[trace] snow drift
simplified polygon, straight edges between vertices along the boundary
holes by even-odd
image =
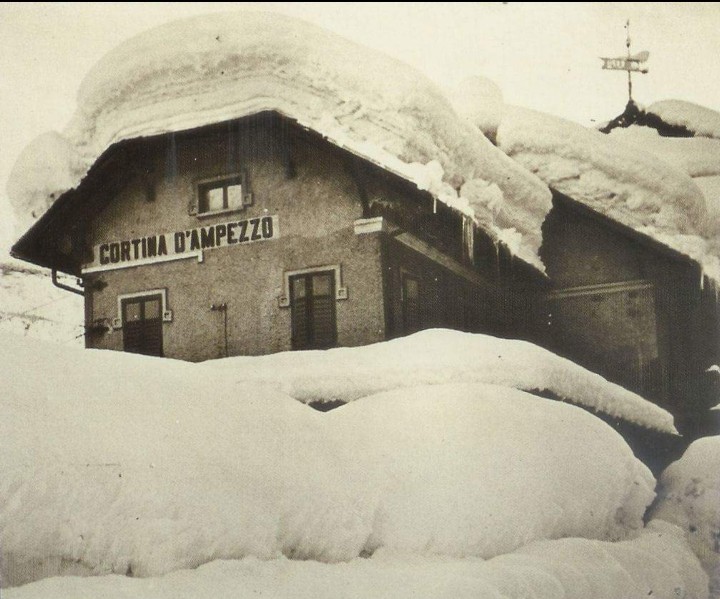
[[[143,579],[115,576],[91,578],[55,578],[6,591],[6,599],[80,599],[141,597],[145,599],[194,599],[201,597],[244,599],[261,596],[279,599],[305,597],[336,599],[348,598],[392,597],[396,599],[460,599],[465,598],[520,599],[645,599],[650,596],[659,599],[703,599],[707,596],[705,575],[676,528],[656,521],[635,540],[611,543],[578,539],[538,542],[519,551],[484,562],[473,558],[461,560],[379,552],[370,559],[356,559],[346,564],[330,565],[318,562],[280,559],[268,561],[247,558],[241,561],[216,561],[191,571],[186,570],[172,573],[160,578]]]
[[[30,174],[42,175],[48,151],[43,139],[31,144],[11,175],[10,197],[19,213],[45,211],[58,187],[74,187],[97,157],[116,141],[193,128],[269,110],[277,111],[324,135],[334,143],[403,176],[450,205],[474,217],[499,238],[507,228],[523,232],[523,239],[513,248],[519,256],[541,268],[537,252],[541,231],[526,226],[542,219],[550,206],[550,193],[542,183],[500,152],[475,128],[458,117],[441,91],[421,73],[380,53],[355,44],[308,23],[277,14],[242,12],[201,16],[170,23],[136,36],[109,53],[91,70],[80,88],[76,115],[63,134],[67,148],[52,133],[53,159],[48,177],[28,178]],[[72,171],[75,180],[69,185],[66,174]]]
[[[681,527],[686,533],[689,542],[710,577],[711,598],[720,598],[720,436],[700,438],[692,443],[680,460],[670,465],[662,475],[660,481],[657,501],[651,513],[653,517],[671,522]]]
[[[546,391],[563,400],[652,429],[667,433],[675,433],[672,415],[656,405],[584,368],[547,350],[528,342],[442,329],[430,329],[408,336],[372,345],[353,348],[338,348],[322,351],[286,352],[267,356],[245,357],[241,356],[207,362],[197,367],[240,381],[269,385],[305,403],[349,402],[378,392],[420,385],[460,382],[472,382],[494,384],[531,392]]]
[[[4,584],[16,584],[59,573],[156,575],[221,559],[251,556],[268,559],[281,555],[336,563],[384,548],[423,554],[491,557],[537,540],[569,536],[618,540],[638,533],[645,508],[653,498],[654,479],[615,431],[582,409],[502,387],[476,384],[450,384],[400,389],[365,398],[323,415],[272,388],[173,360],[49,346],[23,338],[4,338],[0,350],[0,376],[4,382],[0,428],[0,533]],[[38,362],[43,364],[42,377],[36,376]]]

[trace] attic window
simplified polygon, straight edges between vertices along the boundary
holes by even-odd
[[[196,203],[192,211],[199,215],[204,215],[241,210],[245,207],[252,204],[252,196],[249,192],[245,176],[241,174],[235,174],[201,181],[197,183]]]

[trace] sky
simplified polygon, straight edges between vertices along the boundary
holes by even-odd
[[[103,55],[128,38],[162,23],[197,14],[238,9],[274,11],[305,19],[352,40],[384,52],[415,67],[448,90],[468,76],[483,75],[499,84],[506,103],[521,105],[590,125],[608,120],[621,112],[627,100],[626,72],[601,70],[601,56],[612,57],[625,55],[625,21],[629,18],[633,51],[649,50],[648,74],[633,76],[634,98],[642,105],[669,98],[684,99],[720,110],[720,3],[367,3],[8,3],[0,3],[0,249],[16,235],[5,186],[16,158],[27,143],[48,130],[62,131],[74,112],[76,93],[85,75]]]

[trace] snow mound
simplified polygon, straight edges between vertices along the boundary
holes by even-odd
[[[652,512],[652,516],[678,525],[685,531],[689,542],[710,577],[711,598],[720,597],[720,436],[702,438],[692,443],[681,458],[666,469],[661,476],[659,483],[658,498]]]
[[[665,122],[671,125],[685,127],[699,136],[710,137],[720,139],[720,112],[690,102],[678,100],[664,100],[652,104],[647,108],[647,112],[657,115]]]
[[[80,599],[141,597],[145,599],[194,599],[204,597],[243,599],[261,597],[288,598],[307,597],[335,599],[362,597],[392,597],[396,599],[468,599],[477,597],[499,599],[644,599],[651,596],[660,599],[704,599],[707,595],[704,573],[675,527],[654,523],[636,539],[617,543],[572,539],[536,543],[521,551],[484,562],[477,559],[458,560],[380,552],[369,559],[355,559],[348,563],[331,565],[318,562],[281,559],[266,561],[249,558],[239,561],[214,561],[197,569],[175,572],[160,578],[142,579],[119,576],[91,578],[55,578],[5,591],[7,599]]]
[[[654,496],[653,477],[634,457],[619,434],[608,435],[609,426],[577,407],[542,399],[516,390],[477,384],[449,384],[402,389],[381,393],[347,405],[325,415],[329,426],[342,439],[351,439],[364,456],[344,464],[348,475],[379,494],[371,532],[365,542],[365,550],[372,552],[382,547],[405,552],[427,552],[448,555],[490,557],[516,549],[534,540],[573,536],[617,540],[642,527],[643,505]],[[582,445],[585,459],[567,461],[567,455]]]
[[[492,81],[483,77],[475,76],[464,80],[453,90],[448,95],[456,112],[489,137],[493,139],[501,122],[504,109],[504,102],[502,92],[498,86]]]
[[[499,147],[550,186],[598,212],[657,240],[697,261],[704,268],[706,276],[720,282],[720,249],[717,241],[720,237],[720,223],[708,208],[704,194],[683,168],[684,161],[677,165],[670,165],[638,145],[622,143],[618,139],[560,118],[526,109],[507,107],[497,137]]]
[[[86,170],[111,144],[121,140],[184,130],[270,110],[279,112],[326,136],[329,140],[426,188],[428,177],[434,181],[432,190],[438,199],[478,219],[491,231],[515,227],[526,235],[518,251],[521,258],[542,268],[537,254],[541,231],[522,228],[521,223],[534,223],[548,211],[551,197],[545,186],[508,159],[475,128],[458,117],[441,91],[421,73],[376,51],[364,48],[308,23],[277,14],[242,12],[201,16],[170,23],[138,35],[110,52],[90,72],[80,88],[77,112],[64,135],[82,156]],[[465,183],[478,181],[473,190],[495,185],[502,193],[502,201],[488,207],[488,194],[461,194],[457,192]],[[46,185],[25,179],[25,188],[16,192],[16,204],[43,193]]]
[[[236,357],[206,362],[200,368],[244,381],[273,386],[304,403],[337,401],[348,402],[382,391],[421,385],[466,382],[486,383],[530,391],[548,391],[560,399],[666,433],[675,433],[672,416],[660,407],[582,367],[545,349],[528,342],[442,329],[430,329],[409,336],[371,345],[353,348],[337,348],[324,351],[289,352],[257,357]]]
[[[156,575],[218,559],[279,556],[337,562],[385,547],[422,554],[490,557],[536,540],[568,536],[619,540],[641,530],[643,512],[654,496],[654,478],[616,432],[580,408],[496,386],[462,384],[408,388],[369,397],[324,415],[267,386],[223,376],[188,363],[125,354],[48,346],[27,339],[4,337],[0,349],[0,377],[4,382],[0,428],[0,565],[5,586],[61,573]],[[43,377],[37,377],[37,363],[43,364]]]

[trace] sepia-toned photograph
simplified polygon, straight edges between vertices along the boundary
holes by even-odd
[[[36,3],[0,2],[0,598],[5,599],[720,599],[720,2],[453,3],[190,2]]]

